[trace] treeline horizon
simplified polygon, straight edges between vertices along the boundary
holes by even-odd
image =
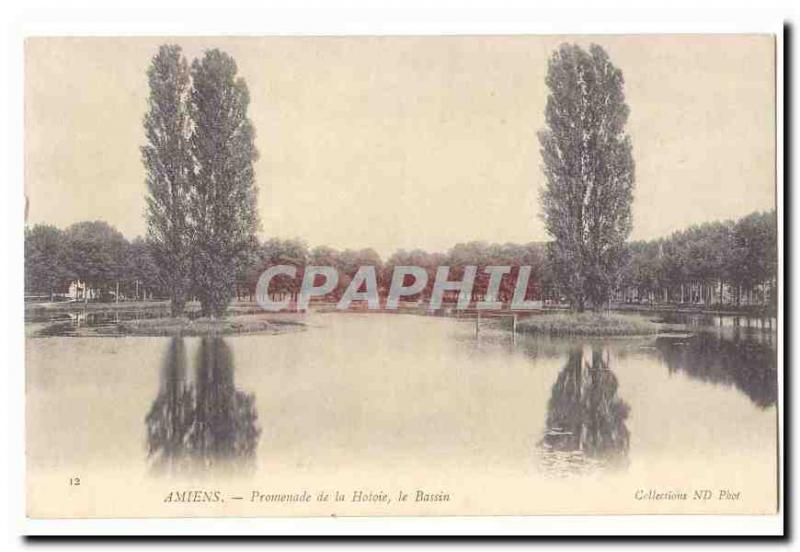
[[[776,290],[778,273],[777,220],[775,210],[754,212],[737,220],[715,221],[692,226],[657,240],[629,242],[628,262],[621,273],[620,287],[634,287],[647,296],[651,302],[679,303],[728,304],[740,305],[744,296],[748,303],[769,304],[773,309],[777,308]]]
[[[759,286],[774,286],[777,276],[777,228],[774,211],[752,213],[737,220],[716,221],[693,225],[661,238],[626,242],[627,255],[616,286],[616,302],[637,301],[676,303],[718,303],[720,285],[735,292],[729,303],[740,304],[742,296]],[[398,249],[385,259],[372,248],[338,249],[325,245],[310,247],[302,238],[274,238],[254,239],[235,262],[235,295],[240,298],[253,298],[258,277],[267,267],[282,264],[298,266],[297,278],[276,277],[271,288],[271,294],[295,296],[299,292],[304,266],[334,266],[340,273],[339,286],[330,294],[332,299],[339,299],[360,265],[377,266],[379,291],[386,292],[394,266],[409,265],[424,267],[429,274],[428,286],[412,300],[429,297],[437,266],[451,266],[450,280],[461,279],[464,265],[478,266],[473,295],[473,300],[483,300],[489,277],[480,269],[491,265],[512,266],[512,273],[502,279],[499,301],[510,302],[519,266],[531,266],[528,298],[559,302],[562,298],[547,253],[552,242],[506,243],[502,244],[476,241],[458,243],[444,252]],[[120,295],[129,298],[169,298],[167,275],[161,274],[154,260],[152,248],[142,236],[130,240],[108,223],[99,220],[74,223],[63,230],[51,225],[37,224],[25,230],[25,294],[53,295],[66,293],[72,282],[79,281],[98,291],[101,298],[109,299],[119,283]]]

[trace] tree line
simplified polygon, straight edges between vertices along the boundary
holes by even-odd
[[[642,301],[647,302],[711,304],[739,306],[743,303],[776,306],[777,297],[775,292],[778,274],[777,224],[775,210],[765,212],[755,212],[735,221],[711,222],[694,226],[662,239],[629,243],[628,261],[623,266],[616,298],[619,302]]]
[[[37,225],[25,229],[25,293],[52,296],[66,293],[72,282],[79,281],[99,293],[101,299],[108,299],[119,287],[120,295],[133,298],[163,297],[165,288],[154,260],[152,248],[144,239],[139,238],[129,241],[117,230],[104,221],[87,221],[74,224],[63,230],[50,225]]]
[[[735,221],[713,222],[693,226],[664,238],[626,243],[619,280],[610,294],[609,303],[719,304],[736,306],[744,303],[774,306],[777,277],[777,231],[775,211],[753,213]],[[527,298],[558,304],[569,302],[569,295],[560,288],[557,274],[547,254],[548,244],[543,242],[525,244],[472,242],[458,244],[446,252],[430,252],[419,249],[397,251],[384,260],[374,249],[335,249],[327,246],[309,247],[303,240],[272,238],[260,241],[253,236],[233,263],[231,296],[253,300],[257,279],[267,267],[281,264],[299,267],[296,277],[278,276],[273,280],[270,291],[277,299],[297,299],[305,266],[334,266],[340,273],[339,283],[327,298],[338,301],[359,267],[365,265],[376,266],[380,295],[387,293],[395,266],[413,265],[425,268],[428,273],[428,286],[418,295],[407,298],[424,300],[430,297],[437,267],[450,266],[449,280],[459,280],[463,275],[463,267],[470,265],[479,267],[472,293],[474,302],[485,299],[489,278],[481,269],[492,265],[513,267],[511,274],[503,278],[498,300],[509,303],[520,265],[532,267]],[[25,291],[47,295],[65,292],[72,281],[79,280],[108,297],[119,283],[121,295],[130,298],[170,298],[170,280],[163,277],[155,259],[157,251],[152,244],[138,237],[130,241],[105,221],[78,222],[63,230],[47,225],[36,225],[25,230]],[[190,285],[186,290],[187,298],[198,297],[199,291]]]
[[[384,261],[374,249],[347,249],[340,251],[327,246],[311,248],[302,240],[273,238],[252,249],[249,260],[237,276],[239,295],[253,298],[258,277],[268,266],[289,265],[297,267],[296,277],[276,276],[271,283],[270,292],[274,299],[296,299],[301,287],[305,266],[332,266],[338,271],[339,277],[336,288],[325,297],[329,300],[338,301],[350,284],[359,267],[367,265],[376,267],[378,293],[382,297],[388,295],[395,266],[412,266],[424,268],[428,276],[426,286],[417,294],[402,297],[406,301],[427,300],[431,296],[438,266],[451,267],[447,278],[452,281],[462,280],[465,266],[476,266],[478,269],[472,290],[472,301],[485,300],[490,277],[482,269],[488,266],[512,266],[511,274],[502,279],[498,295],[500,301],[510,303],[520,266],[531,266],[528,296],[541,297],[543,278],[547,279],[543,244],[534,242],[527,244],[491,244],[483,242],[471,242],[458,244],[446,252],[429,252],[421,249],[396,251]],[[412,284],[413,276],[406,276],[405,286]]]
[[[520,266],[532,266],[529,295],[539,298],[544,282],[549,281],[544,244],[535,242],[523,245],[474,242],[458,244],[445,253],[420,250],[398,250],[385,260],[372,248],[339,250],[326,246],[310,248],[304,240],[272,238],[261,241],[252,236],[234,260],[231,272],[231,296],[253,300],[258,279],[266,268],[279,264],[297,266],[297,277],[278,276],[272,282],[270,293],[277,297],[297,299],[306,266],[332,266],[340,272],[338,285],[327,297],[332,300],[339,300],[361,265],[376,266],[379,292],[384,296],[388,291],[394,267],[411,265],[425,268],[429,276],[427,285],[417,296],[409,296],[407,300],[426,299],[430,297],[437,267],[450,266],[449,280],[461,280],[464,266],[475,265],[479,269],[473,289],[473,300],[484,300],[489,277],[480,270],[489,265],[512,266],[512,274],[503,278],[499,293],[499,300],[509,302],[514,292],[513,286]],[[170,298],[173,283],[169,274],[159,269],[156,258],[160,251],[153,243],[138,237],[130,242],[117,230],[104,221],[78,222],[62,230],[50,225],[35,225],[25,230],[25,289],[28,294],[50,295],[64,294],[72,282],[78,280],[108,299],[119,285],[121,295],[128,298]],[[199,285],[195,283],[184,288],[187,299],[200,297]]]

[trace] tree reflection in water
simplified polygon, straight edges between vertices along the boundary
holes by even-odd
[[[236,390],[234,383],[234,369],[232,353],[224,340],[218,337],[203,338],[196,358],[194,380],[188,381],[185,345],[182,338],[176,337],[171,340],[162,369],[160,390],[146,417],[148,455],[156,472],[182,472],[206,470],[214,467],[252,465],[260,432],[257,422],[254,395]]]
[[[771,333],[767,332],[754,335],[743,335],[735,330],[732,336],[724,336],[709,332],[700,332],[687,338],[661,337],[656,340],[656,346],[670,371],[679,371],[687,374],[692,378],[713,383],[733,386],[742,392],[756,405],[761,408],[768,408],[777,402],[777,357]]]
[[[625,424],[630,408],[628,404],[617,396],[618,382],[614,373],[610,370],[608,357],[604,357],[602,350],[592,348],[589,355],[582,349],[572,350],[552,389],[548,407],[545,433],[539,444],[542,467],[548,472],[558,475],[568,475],[572,473],[585,473],[609,467],[621,467],[627,465],[627,456],[629,448],[629,432]]]

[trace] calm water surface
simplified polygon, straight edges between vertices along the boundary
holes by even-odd
[[[564,482],[607,477],[631,490],[666,480],[676,485],[714,483],[747,486],[755,478],[767,497],[774,496],[776,433],[777,372],[774,330],[719,321],[690,321],[692,333],[647,338],[585,339],[513,338],[502,321],[485,320],[476,336],[475,321],[405,315],[311,314],[307,330],[291,334],[196,338],[100,338],[48,337],[27,340],[27,426],[29,473],[116,473],[134,481],[181,477],[215,477],[231,473],[240,478],[323,477],[339,472],[367,481],[384,473],[411,474],[424,481],[445,481],[454,474],[487,481],[531,477]]]

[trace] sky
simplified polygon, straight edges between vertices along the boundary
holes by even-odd
[[[139,149],[144,143],[143,119],[148,93],[146,70],[160,43],[179,43],[190,60],[209,48],[221,48],[234,57],[251,93],[250,115],[260,156],[255,166],[262,237],[302,238],[312,247],[325,244],[339,249],[372,247],[385,256],[400,248],[445,251],[456,243],[475,240],[500,243],[548,240],[540,218],[539,191],[544,184],[537,133],[543,127],[547,89],[544,81],[549,56],[560,43],[601,44],[624,74],[626,99],[631,112],[628,124],[636,167],[632,239],[652,239],[704,221],[737,218],[756,210],[775,208],[774,38],[766,35],[637,35],[631,36],[269,37],[28,38],[25,49],[25,191],[28,201],[27,224],[48,223],[62,228],[81,220],[106,220],[130,239],[145,232],[145,176]]]

